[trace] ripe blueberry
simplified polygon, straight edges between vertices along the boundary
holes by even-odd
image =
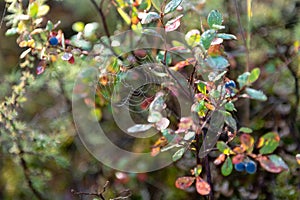
[[[53,38],[52,36],[49,40],[50,45],[54,46],[58,45],[58,39],[57,38],[53,36]]]
[[[250,161],[245,164],[246,169],[246,173],[247,172],[250,174],[254,174],[256,172],[257,168],[257,166],[255,162],[254,161]]]
[[[243,162],[241,162],[234,165],[236,171],[241,172],[245,170],[245,163]]]
[[[227,89],[232,88],[236,88],[236,85],[234,81],[231,80],[225,83],[225,88]]]

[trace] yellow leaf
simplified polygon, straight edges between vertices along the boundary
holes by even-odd
[[[48,5],[41,5],[40,7],[39,5],[37,16],[40,17],[45,15],[49,12],[50,8]]]

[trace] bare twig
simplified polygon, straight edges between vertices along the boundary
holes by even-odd
[[[239,27],[243,42],[246,52],[246,66],[245,70],[246,72],[249,71],[250,65],[250,60],[249,51],[246,39],[244,30],[242,24],[240,15],[239,10],[239,8],[237,0],[234,0],[235,9],[238,23]]]
[[[92,193],[90,192],[80,192],[76,191],[73,189],[71,189],[71,193],[73,193],[75,195],[79,195],[79,196],[83,195],[88,196],[95,196],[101,198],[102,200],[106,200],[105,199],[103,195],[103,194],[106,190],[106,189],[109,183],[109,181],[105,181],[107,182],[105,183],[101,192]]]

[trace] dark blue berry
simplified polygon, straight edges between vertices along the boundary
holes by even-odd
[[[232,88],[236,88],[236,85],[234,81],[231,80],[225,83],[225,88],[227,89]]]
[[[257,166],[255,162],[254,161],[250,161],[245,164],[246,169],[246,173],[247,172],[250,174],[254,174],[256,172],[257,168]]]
[[[54,46],[58,45],[58,39],[55,37],[51,37],[49,40],[50,45]]]
[[[241,172],[245,170],[245,163],[243,162],[241,162],[234,165],[236,171]]]

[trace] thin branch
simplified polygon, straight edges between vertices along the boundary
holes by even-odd
[[[105,181],[107,182],[105,183],[101,192],[94,193],[86,192],[80,192],[76,191],[73,189],[71,189],[71,193],[73,193],[75,195],[79,195],[79,196],[83,195],[88,196],[95,196],[101,198],[102,200],[106,200],[105,199],[103,195],[103,194],[106,190],[106,189],[109,183],[109,181]]]
[[[39,200],[43,200],[45,199],[33,185],[33,183],[30,177],[30,173],[29,168],[26,161],[23,156],[24,154],[23,155],[23,150],[20,144],[18,144],[18,147],[20,151],[19,157],[20,159],[21,168],[22,167],[25,178],[28,185],[28,186],[33,193]]]
[[[234,0],[235,9],[238,23],[239,27],[243,42],[246,52],[246,66],[245,70],[246,72],[249,71],[250,65],[250,60],[249,51],[247,43],[245,36],[245,34],[244,29],[243,29],[241,20],[239,12],[239,8],[237,0]]]

